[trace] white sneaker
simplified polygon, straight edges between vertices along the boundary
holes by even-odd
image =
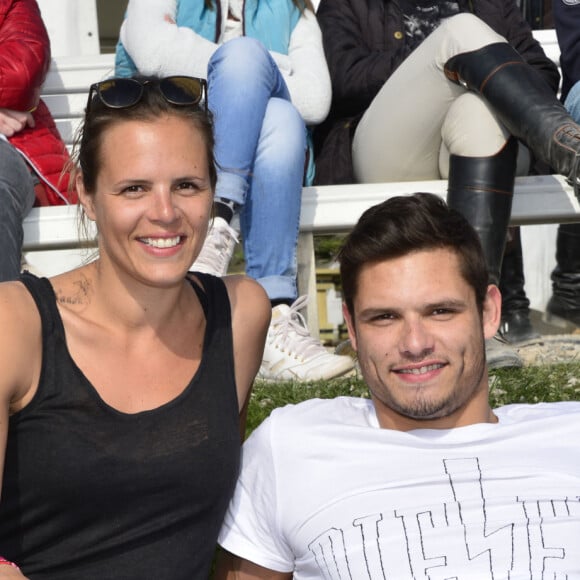
[[[351,357],[332,354],[317,340],[310,336],[304,318],[298,311],[305,306],[308,300],[307,296],[301,296],[290,307],[284,304],[276,306],[272,312],[272,318],[267,336],[263,359],[258,376],[259,379],[274,381],[292,380],[297,381],[308,381],[325,380],[343,375],[353,369],[355,363]]]
[[[196,260],[189,270],[212,274],[219,277],[224,276],[227,272],[235,247],[238,242],[238,234],[222,217],[215,217],[209,227],[208,232],[201,251]]]

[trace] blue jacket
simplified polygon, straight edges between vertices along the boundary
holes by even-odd
[[[554,22],[561,53],[560,64],[561,64],[563,81],[562,88],[562,100],[564,101],[570,89],[576,82],[580,81],[580,2],[573,0],[553,0],[552,6],[553,10]]]
[[[288,55],[291,34],[300,17],[300,12],[291,0],[244,0],[244,35],[261,41],[268,50]],[[209,41],[217,43],[220,35],[220,26],[222,19],[220,0],[216,0],[214,8],[208,9],[203,0],[177,0],[176,25],[184,27],[188,27]],[[124,77],[131,76],[138,71],[133,61],[119,40],[116,50],[115,75]]]

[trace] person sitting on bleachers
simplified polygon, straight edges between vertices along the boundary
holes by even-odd
[[[0,257],[0,281],[15,280],[21,271],[21,252],[23,240],[23,220],[33,205],[49,205],[64,204],[77,198],[68,192],[68,177],[64,172],[69,156],[48,109],[39,96],[50,62],[50,41],[37,4],[34,0],[0,0],[0,74],[2,81],[0,88],[0,243],[2,250]]]

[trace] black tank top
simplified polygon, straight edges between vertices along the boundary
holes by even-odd
[[[71,358],[52,286],[48,280],[25,273],[21,279],[35,299],[41,316],[43,344],[41,377],[36,395],[22,411],[10,417],[3,486],[0,504],[0,555],[18,563],[30,580],[190,580],[207,578],[220,526],[238,474],[240,447],[238,403],[235,386],[230,304],[222,279],[199,274],[205,291],[192,282],[201,303],[207,320],[201,365],[180,396],[156,409],[128,415],[107,406]]]

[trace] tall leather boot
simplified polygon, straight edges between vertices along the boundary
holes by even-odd
[[[500,42],[488,45],[478,50],[459,54],[448,60],[444,68],[446,76],[451,80],[482,95],[492,106],[496,114],[512,135],[525,142],[539,159],[550,166],[558,173],[564,175],[573,186],[576,196],[580,198],[580,126],[575,123],[538,72],[523,60],[519,53],[507,43]]]
[[[510,138],[500,152],[493,156],[485,157],[468,157],[451,154],[450,158],[447,200],[448,205],[461,213],[478,233],[488,267],[490,282],[499,286],[501,266],[511,212],[518,146],[515,138]],[[486,358],[488,368],[521,367],[523,363],[517,352],[498,334],[497,336],[486,341]]]
[[[447,204],[461,213],[478,233],[488,265],[490,283],[499,285],[501,265],[511,213],[518,147],[517,141],[511,137],[496,155],[485,157],[468,157],[450,154]]]
[[[559,226],[556,245],[556,255],[557,265],[551,275],[553,292],[547,306],[547,313],[564,319],[580,327],[580,223],[573,224],[563,224]]]
[[[540,335],[534,328],[530,319],[530,303],[525,291],[525,280],[520,227],[509,227],[508,236],[503,258],[499,285],[502,297],[501,335],[511,344],[520,346],[539,341]]]

